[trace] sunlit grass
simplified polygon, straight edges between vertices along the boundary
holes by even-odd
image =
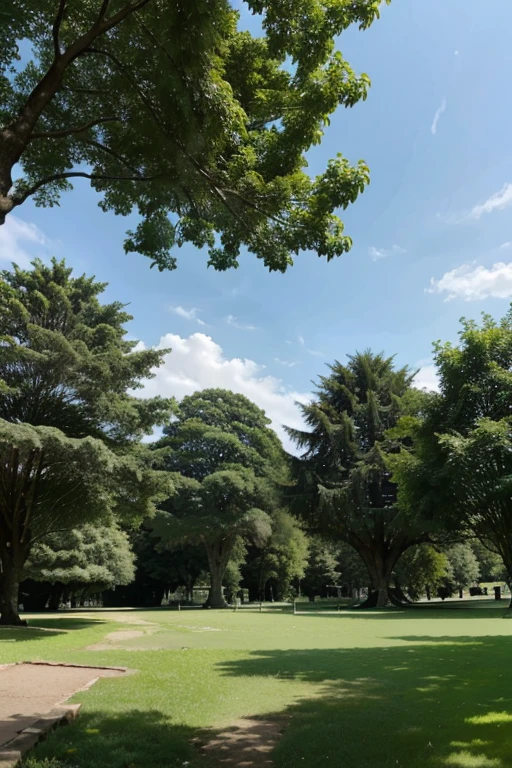
[[[286,611],[102,611],[37,617],[37,624],[50,630],[0,630],[0,662],[39,659],[128,666],[138,673],[122,678],[103,680],[75,698],[83,703],[82,715],[71,727],[58,731],[38,747],[26,768],[179,768],[211,768],[214,764],[200,752],[199,745],[211,734],[243,717],[281,718],[286,727],[272,757],[276,768],[374,767],[399,766],[410,768],[506,768],[512,764],[512,673],[509,669],[512,623],[501,621],[505,608],[481,601],[476,608],[461,606],[409,611],[298,613]],[[114,632],[127,628],[145,632],[142,636],[118,641]]]

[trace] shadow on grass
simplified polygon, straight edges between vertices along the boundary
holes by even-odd
[[[107,619],[92,617],[88,618],[84,617],[67,617],[63,616],[46,618],[42,615],[35,618],[30,618],[28,630],[33,629],[39,630],[50,629],[65,631],[85,629],[107,623]],[[51,634],[47,632],[46,634]]]
[[[143,711],[134,709],[114,714],[102,712],[84,713],[71,725],[58,729],[26,756],[20,768],[100,768],[175,768],[183,766],[210,768],[210,764],[191,743],[197,731],[186,726],[173,723],[159,711]]]
[[[342,766],[349,768],[379,768],[383,766],[479,768],[506,768],[512,765],[512,670],[509,662],[512,639],[508,637],[490,638],[452,637],[440,638],[406,637],[407,645],[399,647],[362,649],[262,651],[253,653],[251,657],[220,665],[224,674],[240,676],[269,676],[286,680],[296,679],[316,684],[312,696],[289,707],[290,724],[273,754],[275,768]]]
[[[0,627],[0,645],[4,642],[14,643],[35,640],[44,640],[63,633],[60,631],[52,630],[44,631],[43,629],[36,627]]]
[[[446,603],[439,602],[433,603],[419,603],[401,606],[391,606],[383,608],[360,609],[341,606],[339,611],[332,607],[313,609],[306,608],[307,604],[299,604],[298,609],[298,615],[319,616],[333,618],[341,617],[359,619],[390,619],[403,618],[418,619],[447,618],[451,619],[462,618],[466,619],[470,618],[481,619],[512,615],[512,611],[508,610],[508,601],[495,601],[491,599],[487,601],[472,601],[468,600]]]

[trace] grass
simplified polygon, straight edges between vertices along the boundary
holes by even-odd
[[[326,768],[378,768],[391,765],[412,768],[505,768],[512,765],[512,670],[509,660],[512,644],[512,621],[504,621],[505,604],[479,600],[402,610],[309,612],[305,603],[296,616],[289,610],[255,611],[89,611],[72,614],[40,616],[31,621],[31,629],[0,630],[0,663],[32,659],[129,666],[139,672],[123,678],[103,680],[74,699],[83,702],[82,715],[72,726],[56,731],[26,759],[24,768],[216,768],[211,758],[200,753],[197,744],[241,717],[282,718],[287,727],[272,756],[276,768]],[[106,641],[104,636],[122,629],[139,630],[145,634],[127,639]],[[98,643],[102,650],[87,650]]]

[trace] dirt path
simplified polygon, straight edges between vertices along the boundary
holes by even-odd
[[[0,748],[16,737],[21,731],[31,727],[40,717],[45,715],[57,705],[61,704],[75,693],[91,685],[100,677],[115,677],[125,673],[121,670],[87,667],[38,664],[13,664],[0,667]]]
[[[286,724],[284,719],[275,719],[271,720],[244,718],[236,721],[223,731],[215,735],[212,739],[202,746],[201,750],[216,762],[220,766],[237,766],[237,768],[267,768],[273,765],[270,755],[281,735]]]

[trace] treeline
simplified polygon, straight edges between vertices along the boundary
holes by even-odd
[[[219,609],[243,592],[252,600],[341,595],[353,598],[365,591],[364,605],[401,604],[425,594],[450,595],[482,581],[512,578],[512,472],[511,411],[512,315],[497,323],[486,315],[480,325],[463,321],[458,345],[437,344],[434,350],[440,392],[428,393],[414,387],[414,370],[396,366],[393,358],[367,351],[333,363],[319,379],[311,402],[302,406],[304,430],[288,429],[299,456],[287,455],[263,411],[243,396],[224,390],[203,390],[176,402],[172,397],[146,399],[133,394],[161,363],[166,350],[140,350],[126,335],[126,323],[131,319],[120,302],[100,303],[106,285],[85,276],[74,277],[63,261],[46,265],[36,260],[29,271],[15,267],[0,274],[0,601],[2,624],[20,624],[19,603],[27,609],[57,608],[62,601],[75,605],[98,594],[109,605],[159,605],[169,594],[192,602],[195,588],[206,586],[205,605]],[[163,437],[150,444],[142,439],[161,426]]]

